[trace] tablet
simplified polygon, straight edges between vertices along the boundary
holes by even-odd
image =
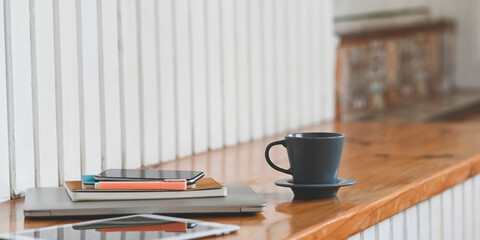
[[[143,240],[164,239],[192,239],[210,236],[218,236],[231,233],[238,230],[240,226],[209,222],[150,214],[133,215],[120,217],[89,221],[79,223],[62,225],[0,234],[0,239],[23,239],[27,240],[38,239],[73,240],[90,239],[88,240],[121,239]]]

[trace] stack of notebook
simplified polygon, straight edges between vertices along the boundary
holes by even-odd
[[[227,189],[212,178],[205,177],[201,176],[193,182],[185,179],[146,179],[116,178],[109,179],[104,177],[99,177],[99,175],[83,175],[81,181],[65,181],[65,188],[72,201],[96,201],[119,200],[134,200],[157,199],[194,198],[219,197],[225,197],[227,194]],[[136,171],[158,171],[156,170],[133,170]],[[124,170],[116,170],[119,171],[126,171]]]

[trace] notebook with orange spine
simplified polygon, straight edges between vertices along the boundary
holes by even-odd
[[[101,181],[94,184],[95,189],[106,190],[177,190],[179,191],[187,189],[187,185],[185,180],[181,181]]]
[[[220,197],[227,196],[227,189],[210,177],[197,180],[195,188],[178,191],[172,190],[117,190],[95,189],[93,185],[82,185],[82,181],[65,181],[65,188],[72,201],[97,201],[120,200],[161,199],[186,198]]]

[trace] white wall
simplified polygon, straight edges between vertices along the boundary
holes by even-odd
[[[461,0],[457,1],[441,0],[397,0],[393,1],[371,0],[364,0],[360,1],[352,0],[336,0],[334,3],[334,13],[335,17],[339,17],[370,13],[389,11],[396,11],[408,9],[419,10],[426,9],[425,14],[419,14],[419,12],[410,15],[360,21],[336,24],[337,30],[358,30],[369,25],[376,27],[389,27],[396,24],[400,25],[414,23],[414,22],[441,19],[449,19],[455,21],[457,25],[457,30],[456,55],[452,57],[456,58],[456,64],[455,83],[460,88],[480,88],[480,47],[477,46],[480,41],[480,16],[478,12],[480,5],[479,1],[473,0]]]
[[[22,195],[28,187],[59,186],[67,179],[79,179],[81,174],[95,174],[106,168],[134,168],[227,146],[330,119],[334,116],[334,42],[331,1],[321,0],[143,0],[0,0],[0,200]]]

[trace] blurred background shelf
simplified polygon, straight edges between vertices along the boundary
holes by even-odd
[[[415,102],[415,104],[402,104],[384,111],[379,111],[350,117],[353,119],[364,121],[384,121],[407,122],[449,121],[480,121],[480,90],[458,90],[449,95],[436,97]]]

